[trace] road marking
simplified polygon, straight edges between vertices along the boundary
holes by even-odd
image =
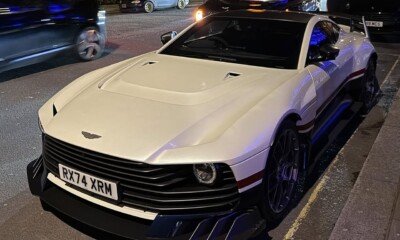
[[[382,84],[381,84],[382,86],[386,84],[386,83],[389,79],[391,75],[395,69],[398,64],[400,60],[400,56],[398,56],[397,60],[396,60],[391,69],[386,76]]]
[[[302,222],[307,216],[311,208],[311,207],[326,184],[329,179],[328,173],[331,172],[333,167],[338,160],[340,158],[337,156],[342,155],[342,153],[343,147],[338,154],[329,166],[324,175],[319,182],[311,194],[306,204],[303,208],[290,228],[284,237],[285,240],[295,239],[293,237],[299,228]],[[349,140],[352,138],[351,136]]]

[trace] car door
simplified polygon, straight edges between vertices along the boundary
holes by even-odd
[[[344,45],[344,44],[338,40],[342,37],[341,34],[340,28],[330,21],[321,21],[316,24],[313,30],[310,42],[308,54],[308,64],[314,66],[309,68],[315,82],[318,109],[317,114],[323,111],[325,107],[329,104],[338,92],[350,73],[352,68],[352,53],[351,46]],[[330,45],[340,49],[339,55],[334,60],[318,61],[319,56],[321,56],[321,48],[325,45]]]
[[[176,0],[156,0],[152,1],[154,2],[156,7],[159,8],[166,8],[171,7],[178,1]]]
[[[80,25],[79,26],[80,21],[86,21],[85,17],[78,14],[76,10],[83,11],[87,11],[84,9],[75,9],[75,0],[48,0],[46,8],[47,15],[46,22],[46,32],[51,38],[51,47],[55,49],[59,48],[73,44],[75,38]]]
[[[32,1],[26,0],[22,1],[4,0],[0,0],[0,46],[0,63],[4,64],[9,61],[34,54],[41,51],[46,44],[46,39],[43,39],[42,33],[43,29],[43,24],[42,20],[44,16],[44,12],[42,8],[42,4],[38,1]]]

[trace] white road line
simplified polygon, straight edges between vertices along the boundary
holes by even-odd
[[[399,56],[393,65],[391,69],[386,76],[382,84],[382,86],[386,84],[390,77],[393,72],[398,64],[400,60],[400,56]]]
[[[324,174],[315,188],[312,192],[306,204],[303,208],[300,213],[297,217],[284,237],[285,240],[289,240],[294,239],[295,234],[299,228],[302,222],[307,216],[314,202],[316,201],[319,194],[323,189],[326,185],[328,180],[329,180],[329,174],[332,170],[333,167],[339,159],[339,156],[341,156],[343,150],[347,144],[353,137],[356,134],[357,130],[356,130],[346,143],[332,162],[327,169]],[[400,57],[399,55],[397,59],[390,70],[386,76],[381,86],[385,85],[389,79],[391,75],[400,61]]]

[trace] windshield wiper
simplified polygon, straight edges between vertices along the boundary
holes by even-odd
[[[203,40],[217,35],[221,34],[221,32],[217,32],[219,33],[216,33],[204,36],[190,40],[185,41],[182,45],[185,45],[186,47],[186,45],[191,43],[194,42],[201,40]]]
[[[226,57],[220,56],[216,56],[208,55],[207,58],[211,59],[215,59],[221,61],[233,62],[237,62],[237,59],[235,58]]]

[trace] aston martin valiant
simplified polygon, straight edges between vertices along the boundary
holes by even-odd
[[[70,84],[45,103],[39,112],[39,124],[43,134],[43,151],[41,157],[28,165],[28,176],[31,192],[40,198],[44,209],[59,212],[92,227],[124,237],[137,239],[156,238],[196,239],[200,237],[232,239],[245,239],[256,233],[252,230],[284,218],[302,195],[307,177],[314,164],[308,153],[320,142],[326,138],[326,132],[349,106],[357,103],[363,115],[372,107],[379,87],[375,74],[377,55],[368,37],[368,31],[356,32],[349,26],[337,24],[327,16],[287,11],[237,10],[211,15],[193,24],[178,34],[170,31],[160,37],[164,45],[161,49],[88,73]]]

